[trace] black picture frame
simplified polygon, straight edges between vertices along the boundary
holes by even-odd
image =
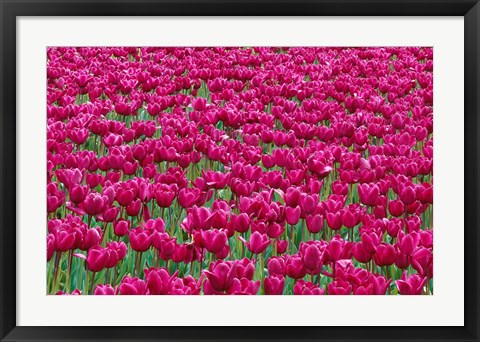
[[[477,0],[403,0],[388,1],[378,0],[299,0],[248,0],[244,1],[234,0],[168,0],[68,1],[43,0],[33,1],[8,1],[0,0],[1,32],[0,56],[1,60],[0,165],[0,245],[0,341],[84,341],[149,341],[158,340],[163,341],[226,340],[233,341],[298,340],[321,341],[437,341],[479,341],[479,252],[478,215],[479,209],[478,192],[479,116],[480,6]],[[16,186],[16,114],[16,17],[21,16],[140,16],[145,15],[211,15],[215,16],[242,15],[377,16],[404,16],[464,16],[465,108],[465,247],[465,325],[461,327],[230,327],[31,327],[16,325]]]

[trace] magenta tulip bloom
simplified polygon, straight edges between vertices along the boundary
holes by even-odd
[[[152,232],[148,230],[145,230],[139,227],[136,228],[130,231],[129,235],[131,246],[132,249],[139,252],[144,252],[150,248],[152,241]]]
[[[266,277],[264,281],[264,286],[265,294],[268,295],[282,295],[284,290],[284,277],[279,275],[271,275],[273,276]]]
[[[250,240],[247,242],[243,237],[239,236],[239,238],[246,246],[251,253],[256,254],[260,254],[264,252],[268,245],[270,245],[271,241],[268,237],[267,235],[259,233],[260,232],[255,232],[250,236]]]
[[[268,271],[269,275],[273,276],[274,275],[280,275],[285,276],[285,259],[282,257],[272,257],[268,259],[267,266]]]
[[[54,254],[55,250],[55,236],[52,234],[48,234],[47,237],[47,261],[50,261]]]
[[[162,186],[158,187],[155,193],[155,198],[157,203],[160,207],[165,208],[169,207],[173,204],[172,203],[176,196],[175,192],[169,187],[165,185],[160,185]]]
[[[320,232],[323,227],[324,221],[324,219],[322,215],[318,214],[310,216],[309,215],[306,219],[306,226],[310,233],[316,234]]]
[[[286,207],[285,210],[285,214],[286,222],[291,225],[296,225],[298,222],[300,218],[301,212],[301,208],[298,206],[294,207],[296,208]]]
[[[296,255],[288,258],[286,262],[285,269],[286,273],[290,278],[297,279],[303,278],[307,273],[307,270],[300,256]]]
[[[400,294],[405,295],[421,295],[423,287],[427,281],[427,277],[422,277],[416,274],[408,276],[406,271],[404,271],[400,280],[395,281]]]
[[[207,280],[204,285],[207,290],[209,287],[216,291],[226,291],[231,288],[236,272],[236,263],[231,264],[221,261],[210,265],[209,270],[205,270],[203,271],[207,277]]]
[[[395,260],[396,255],[395,250],[393,246],[385,243],[382,243],[376,247],[374,258],[375,263],[379,266],[389,266],[393,264]]]
[[[86,260],[88,269],[93,272],[98,272],[104,269],[107,265],[107,264],[109,257],[108,253],[102,248],[100,246],[96,246],[89,249],[87,254],[87,258]]]
[[[144,280],[137,278],[132,278],[128,276],[127,276],[123,278],[121,283],[118,289],[120,294],[125,295],[145,295],[147,290],[146,284]]]
[[[178,199],[178,203],[184,208],[188,208],[192,206],[198,201],[200,194],[200,190],[196,188],[190,189],[184,188],[179,191]]]
[[[86,196],[86,197],[83,203],[85,212],[90,215],[94,216],[102,213],[104,209],[107,202],[106,201],[106,197],[103,196],[97,193],[91,193]]]
[[[103,284],[98,284],[94,291],[94,295],[115,295],[114,290],[110,284],[105,285]]]
[[[352,286],[347,282],[343,280],[339,279],[328,284],[327,289],[328,287],[328,294],[331,295],[348,295],[350,294],[352,290]]]
[[[403,215],[405,210],[405,208],[403,202],[399,200],[395,200],[388,203],[389,212],[390,212],[392,216],[399,217]]]
[[[227,236],[224,231],[220,230],[210,230],[208,231],[202,231],[201,234],[203,240],[205,244],[206,249],[210,252],[212,253],[216,253],[220,251],[225,245],[227,241]]]
[[[118,221],[117,222],[114,227],[114,231],[115,235],[120,236],[124,236],[128,234],[130,226],[130,221],[124,220],[123,219]]]
[[[302,259],[308,274],[317,274],[321,271],[323,264],[324,254],[324,250],[320,249],[319,246],[313,244],[308,246],[303,250],[302,255]]]
[[[156,268],[145,269],[145,274],[146,284],[150,294],[157,295],[164,295],[168,294],[171,289],[173,281],[176,275],[171,276],[165,268],[155,269]]]
[[[89,190],[88,186],[73,185],[70,190],[70,198],[72,202],[78,205],[80,203],[84,201],[89,191]]]
[[[312,284],[314,283],[303,281],[305,280],[301,279],[295,284],[294,289],[294,295],[323,295],[324,293],[324,289],[319,289],[321,288],[317,285]]]

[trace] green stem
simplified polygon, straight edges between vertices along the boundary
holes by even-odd
[[[92,292],[89,294],[93,294],[95,282],[95,278],[96,272],[92,272],[91,284],[90,288],[90,292]]]
[[[63,252],[57,251],[55,257],[54,277],[53,289],[53,293],[54,295],[57,291],[58,283],[58,275],[59,265],[62,253]]]
[[[66,291],[69,292],[70,292],[71,288],[71,282],[70,284],[71,278],[72,267],[73,259],[73,250],[69,250],[68,255],[68,268],[66,282]]]
[[[51,276],[53,269],[55,261],[55,260],[50,259],[49,264],[47,272],[47,277],[48,281],[47,288],[47,292],[48,294],[51,288],[51,284],[53,276],[53,275]]]
[[[291,253],[293,256],[295,249],[294,232],[295,227],[294,225],[290,225],[291,227],[291,234],[290,238],[291,246]]]
[[[261,253],[260,256],[260,261],[261,277],[260,282],[261,280],[261,287],[262,295],[264,292],[264,253]]]

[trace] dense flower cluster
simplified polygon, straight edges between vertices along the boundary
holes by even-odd
[[[432,214],[433,192],[433,49],[420,47],[358,48],[71,48],[61,47],[47,49],[47,173],[47,250],[48,294],[142,295],[256,294],[333,295],[433,294],[433,229]]]

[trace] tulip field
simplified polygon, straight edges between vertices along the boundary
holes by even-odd
[[[47,161],[46,294],[55,295],[433,295],[433,48],[423,47],[321,47],[169,47],[51,47],[47,49]]]

